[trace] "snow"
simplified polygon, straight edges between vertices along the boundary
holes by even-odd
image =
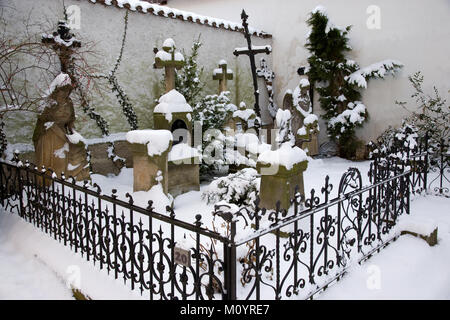
[[[290,121],[291,117],[291,115],[290,110],[286,109],[286,110],[279,109],[277,112],[276,117],[276,126],[279,128],[283,126],[286,122]]]
[[[136,11],[138,6],[142,7],[142,12],[148,12],[158,16],[161,15],[165,17],[170,17],[174,19],[181,19],[185,21],[193,21],[204,25],[208,25],[214,27],[219,27],[223,26],[223,28],[231,30],[242,29],[242,24],[222,19],[197,14],[192,12],[180,10],[147,2],[138,0],[118,0],[117,3],[118,7],[123,8],[125,4],[129,5],[131,11]],[[260,36],[268,35],[264,31],[258,30],[252,27],[249,27],[249,32]],[[105,5],[112,5],[112,0],[105,0]],[[96,0],[89,0],[95,4]]]
[[[146,129],[144,130],[135,130],[131,131],[126,134],[126,140],[130,143],[144,144],[147,145],[148,153],[149,156],[160,155],[168,149],[171,141],[173,140],[172,133],[167,130],[158,130]]]
[[[326,291],[314,298],[333,299],[450,299],[450,276],[447,265],[450,261],[450,216],[448,212],[449,199],[444,197],[424,196],[416,196],[411,199],[411,215],[401,217],[399,224],[412,225],[426,221],[426,231],[430,231],[433,225],[438,225],[438,246],[430,247],[421,239],[410,236],[403,236],[362,264],[349,269],[347,274],[337,283],[331,285]],[[121,277],[115,281],[113,275],[108,276],[105,270],[99,271],[99,265],[85,260],[79,253],[75,253],[27,222],[14,215],[5,214],[0,207],[0,272],[7,270],[7,276],[0,279],[0,298],[7,299],[13,298],[46,299],[70,299],[72,294],[65,289],[65,283],[73,278],[73,273],[67,272],[74,266],[79,267],[81,278],[79,285],[81,291],[94,299],[147,299],[149,296],[139,296],[139,290],[131,291],[129,285],[124,285]],[[354,162],[334,157],[327,159],[309,159],[308,170],[304,172],[305,190],[315,189],[319,191],[323,184],[325,176],[329,176],[336,192],[339,180],[348,167],[358,167],[362,174],[363,186],[368,184],[367,172],[370,161]],[[108,177],[96,174],[92,175],[92,182],[101,185],[104,194],[110,193],[113,188],[117,189],[119,198],[126,200],[125,193],[129,192],[139,206],[146,206],[149,199],[153,199],[156,211],[165,213],[165,206],[170,204],[172,198],[164,196],[160,187],[156,187],[148,192],[132,193],[133,178],[132,169],[124,167],[118,176]],[[214,204],[208,204],[202,198],[203,193],[210,185],[202,184],[199,191],[192,191],[174,198],[173,204],[177,219],[193,223],[197,214],[201,214],[203,225],[211,230],[214,225],[222,232],[221,219],[212,217]],[[367,284],[377,266],[381,271],[381,289],[368,289]],[[177,237],[177,245],[187,249],[192,247],[192,239],[181,232]],[[247,169],[242,176],[259,186],[259,177],[253,169]],[[263,246],[273,245],[275,237],[270,234],[261,238]],[[272,297],[273,291],[262,285],[262,295]],[[251,233],[252,228],[238,229],[239,236]],[[237,253],[239,257],[245,254],[246,246],[240,246]],[[243,187],[247,181],[236,180],[236,188]],[[240,209],[234,205],[228,210],[233,213]],[[214,205],[227,205],[223,200]],[[323,199],[323,194],[317,191],[316,195]],[[290,299],[300,299],[294,294]],[[239,284],[238,293],[243,288]]]
[[[262,51],[271,52],[272,51],[272,47],[270,45],[266,45],[260,46],[252,45],[251,47],[253,51],[258,50],[258,51]],[[239,47],[234,49],[234,53],[237,54],[242,53],[248,51],[248,47]]]
[[[361,102],[357,101],[354,103],[350,102],[348,105],[349,109],[347,109],[340,114],[336,117],[332,118],[329,122],[329,126],[334,126],[338,123],[345,124],[349,122],[353,124],[358,124],[362,123],[365,119],[364,115],[366,111],[366,107]],[[344,129],[344,127],[341,128]]]
[[[318,116],[314,114],[310,114],[306,116],[303,121],[304,125],[312,124],[318,121]]]
[[[311,12],[311,14],[319,13],[325,16],[327,16],[327,10],[324,6],[320,5],[316,6]]]
[[[84,141],[86,145],[90,145],[104,143],[113,143],[117,141],[125,141],[126,139],[126,132],[117,132],[119,133],[114,133],[104,137],[100,138],[95,138],[85,139],[85,141]]]
[[[185,143],[180,143],[175,145],[171,148],[171,149],[168,156],[168,161],[177,161],[199,157],[201,156],[197,149],[191,147]]]
[[[254,115],[256,115],[254,110],[252,109],[246,109],[242,110],[237,110],[233,112],[233,117],[236,117],[241,119],[245,121],[247,121]]]
[[[217,74],[221,74],[223,71],[223,69],[221,68],[217,68],[213,70],[213,75],[216,76]],[[226,73],[229,74],[233,74],[233,71],[232,70],[227,68]]]
[[[47,130],[51,128],[53,126],[54,122],[47,122],[45,123],[44,124],[46,130]]]
[[[85,142],[85,140],[81,134],[76,131],[72,129],[73,133],[70,135],[68,134],[66,135],[69,140],[72,144],[77,144],[81,142]]]
[[[69,151],[69,147],[68,143],[65,143],[63,147],[54,151],[54,155],[59,158],[63,159],[67,157],[66,156],[65,152],[67,152]]]
[[[62,73],[59,74],[59,75],[55,77],[55,78],[52,82],[49,87],[46,91],[44,95],[44,97],[50,96],[56,88],[65,86],[66,85],[71,85],[71,80],[68,74]]]
[[[310,81],[309,83],[308,79],[304,78],[302,78],[299,83],[299,85],[301,88],[310,86]]]
[[[422,239],[409,235],[404,235],[362,264],[351,268],[345,276],[337,283],[331,286],[316,298],[320,299],[373,299],[377,300],[386,299],[410,299],[414,300],[421,299],[450,299],[450,274],[448,267],[450,260],[450,217],[448,210],[450,199],[444,197],[424,196],[419,196],[411,200],[411,215],[403,218],[413,221],[427,221],[438,226],[438,245],[431,247]]]
[[[163,47],[166,48],[171,48],[171,49],[175,48],[175,43],[173,39],[171,38],[167,38],[163,43]]]
[[[75,166],[70,163],[69,162],[67,169],[68,167],[69,172],[70,171],[77,169],[80,165],[81,164],[75,165]]]
[[[297,147],[292,147],[290,143],[283,143],[278,150],[268,150],[260,154],[258,158],[258,163],[265,165],[269,164],[272,166],[284,166],[288,170],[292,169],[294,165],[308,160],[305,151]]]
[[[173,88],[172,90],[165,94],[161,96],[159,100],[159,104],[154,108],[154,113],[161,113],[165,114],[166,121],[172,122],[172,113],[179,112],[193,112],[191,105],[187,104],[186,100],[183,95]]]
[[[161,51],[158,51],[155,57],[156,57],[163,61],[172,61],[172,54],[163,50],[159,50]],[[173,61],[184,61],[184,56],[179,52],[175,52],[174,55]]]
[[[364,68],[358,70],[346,77],[345,78],[346,81],[351,84],[355,84],[361,88],[367,88],[367,83],[366,79],[370,76],[378,77],[383,78],[388,74],[395,72],[395,68],[403,66],[402,62],[396,60],[388,59],[370,65]]]
[[[39,256],[30,255],[24,252],[20,244],[20,236],[24,237],[26,243],[27,235],[18,227],[23,226],[25,230],[29,230],[31,226],[16,216],[5,213],[0,209],[0,295],[0,300],[40,300],[49,299],[53,300],[68,299],[73,299],[72,294],[61,277],[54,273],[50,266],[41,260]],[[20,235],[14,235],[15,230]]]

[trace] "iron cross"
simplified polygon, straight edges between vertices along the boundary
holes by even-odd
[[[247,20],[248,16],[244,9],[241,14],[242,24],[244,28],[245,33],[245,37],[247,41],[247,49],[235,49],[233,53],[236,57],[237,56],[244,54],[249,56],[252,74],[253,83],[254,89],[255,103],[254,108],[257,115],[259,117],[261,116],[260,112],[259,101],[259,94],[257,80],[257,76],[255,60],[255,55],[261,53],[270,54],[271,50],[270,46],[258,47],[259,48],[252,47],[251,42],[251,35],[249,32]]]

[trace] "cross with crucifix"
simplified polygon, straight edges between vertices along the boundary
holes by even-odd
[[[155,48],[154,51],[156,53],[154,65],[154,68],[159,69],[165,68],[165,91],[166,93],[170,91],[175,88],[175,72],[183,67],[185,63],[183,55],[179,52],[175,52],[175,43],[170,37],[164,41],[163,46],[163,50],[159,50]]]
[[[270,54],[271,50],[271,46],[252,46],[251,41],[251,36],[249,32],[247,20],[248,16],[244,9],[241,14],[242,24],[244,28],[245,33],[245,37],[247,41],[247,48],[236,48],[233,53],[235,56],[244,55],[248,55],[250,60],[254,90],[255,102],[254,108],[257,115],[259,117],[261,116],[260,112],[259,101],[259,94],[258,89],[256,68],[255,59],[255,54],[263,53]]]
[[[72,56],[74,49],[81,47],[81,42],[75,38],[74,34],[72,34],[66,20],[59,20],[57,30],[51,34],[43,34],[41,39],[42,43],[52,45],[52,49],[56,52],[59,58],[61,67],[61,72],[69,75],[73,84],[75,84],[76,80],[74,76],[74,64]]]
[[[215,69],[214,68],[213,76],[213,80],[219,80],[219,89],[218,93],[220,94],[222,92],[227,91],[227,80],[232,80],[233,78],[233,71],[227,68],[227,63],[224,59],[219,62],[219,68]]]

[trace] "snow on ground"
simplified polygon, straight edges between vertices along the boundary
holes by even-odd
[[[120,278],[116,281],[113,276],[108,276],[105,270],[100,272],[98,262],[95,267],[92,261],[88,261],[78,253],[74,252],[16,215],[9,214],[0,209],[0,299],[73,299],[71,290],[68,289],[68,284],[79,289],[93,299],[139,299],[140,295],[136,291],[132,292],[128,286],[124,286]]]
[[[16,220],[13,225],[20,225],[26,223],[21,221],[16,217],[12,217],[1,212],[0,219],[0,300],[7,299],[16,299],[20,300],[37,299],[50,299],[54,300],[65,299],[73,299],[71,291],[68,289],[65,283],[52,269],[36,256],[32,256],[25,254],[22,250],[18,250],[11,238],[11,234],[8,232],[9,220]]]
[[[70,280],[92,299],[143,299],[137,291],[131,291],[129,285],[124,285],[120,277],[116,280],[104,270],[100,271],[98,266],[53,239],[15,215],[5,214],[0,209],[0,295],[0,299],[69,299],[73,297],[65,284]],[[450,213],[448,209],[450,199],[431,196],[416,196],[411,203],[412,216],[434,221],[439,227],[439,245],[430,248],[423,240],[408,236],[403,236],[360,266],[353,267],[339,283],[332,286],[318,297],[325,299],[408,299],[425,298],[450,299],[450,274],[448,267],[450,260]],[[361,171],[364,185],[368,184],[367,172],[369,168],[369,161],[353,162],[338,158],[311,160],[304,175],[306,191],[315,188],[319,193],[327,174],[333,186],[333,195],[336,194],[341,176],[350,167],[358,167]],[[196,214],[202,214],[204,226],[211,229],[213,220],[212,213],[213,205],[209,205],[200,197],[206,185],[202,185],[200,191],[192,191],[175,198],[174,207],[177,218],[194,223]],[[123,169],[119,176],[109,176],[93,175],[93,181],[100,185],[104,194],[110,194],[113,188],[118,190],[119,197],[123,198],[127,191],[132,193],[133,169]],[[377,283],[370,275],[376,275],[378,270],[381,277],[379,290],[368,290],[367,281],[376,287]]]
[[[444,299],[450,299],[450,199],[442,197],[430,196],[417,196],[411,203],[411,215],[416,218],[432,219],[438,224],[438,244],[431,248],[424,240],[410,235],[404,235],[362,264],[355,266],[337,283],[331,286],[316,298],[323,299]]]

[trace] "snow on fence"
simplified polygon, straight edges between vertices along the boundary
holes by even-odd
[[[150,201],[147,208],[136,205],[131,195],[127,194],[125,199],[119,199],[115,191],[111,196],[103,195],[99,186],[76,182],[72,179],[58,178],[49,170],[39,169],[29,164],[0,162],[0,203],[6,211],[17,214],[58,241],[108,272],[110,276],[121,280],[150,299],[291,299],[310,298],[344,275],[349,266],[363,261],[398,237],[400,233],[395,228],[398,217],[410,212],[410,194],[432,190],[438,194],[448,196],[449,153],[444,142],[432,151],[428,145],[428,138],[413,148],[392,149],[387,153],[378,153],[370,165],[368,186],[363,186],[361,173],[355,168],[350,168],[342,177],[336,190],[327,177],[319,193],[312,189],[307,196],[296,195],[289,210],[268,210],[258,207],[258,199],[252,208],[239,208],[221,203],[216,206],[214,214],[222,218],[227,226],[223,234],[203,228],[201,216],[197,215],[193,223],[178,220],[170,206],[165,214],[155,212]],[[437,187],[430,186],[434,182],[438,182]]]

